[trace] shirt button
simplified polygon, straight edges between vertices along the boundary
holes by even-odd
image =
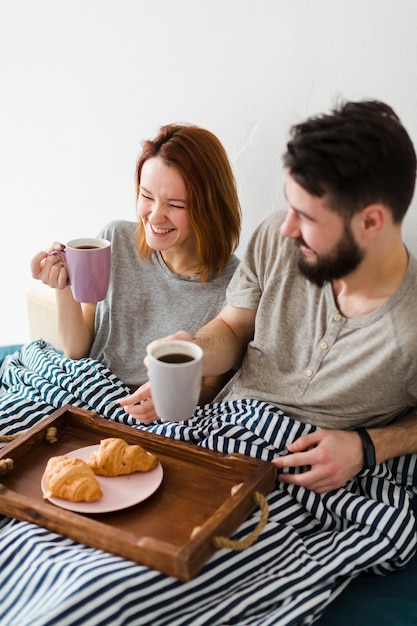
[[[327,342],[325,342],[323,341],[320,345],[321,350],[327,350],[329,346],[328,346]]]
[[[307,369],[306,373],[307,377],[312,377],[313,375],[313,370],[311,369]]]
[[[339,313],[335,313],[333,317],[334,321],[338,322],[342,320],[342,315]]]

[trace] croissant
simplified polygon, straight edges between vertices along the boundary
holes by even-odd
[[[102,440],[97,451],[92,453],[88,461],[88,465],[94,470],[95,474],[109,477],[130,474],[137,471],[145,472],[154,468],[158,463],[158,458],[144,449],[139,445],[130,445],[123,440],[118,438],[108,438]]]
[[[44,497],[47,498],[53,496],[76,502],[92,502],[101,498],[103,494],[94,472],[84,460],[63,456],[56,456],[49,459],[45,470],[44,477],[47,492]]]

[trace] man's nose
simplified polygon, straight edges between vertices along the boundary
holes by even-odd
[[[287,214],[284,221],[281,226],[280,231],[282,236],[285,237],[298,238],[301,234],[299,223],[299,218],[294,210],[288,209]]]

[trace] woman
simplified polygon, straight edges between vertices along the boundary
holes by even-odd
[[[31,276],[56,289],[58,328],[66,356],[76,359],[88,356],[100,360],[132,390],[147,381],[147,371],[143,363],[147,345],[152,339],[172,333],[178,328],[187,328],[191,334],[216,315],[224,304],[226,287],[239,261],[234,254],[240,236],[241,214],[234,178],[227,155],[220,141],[210,131],[191,125],[164,125],[155,139],[145,141],[136,168],[136,180],[138,223],[119,220],[111,222],[98,235],[112,242],[112,261],[110,285],[106,299],[98,304],[81,304],[75,301],[68,283],[67,267],[62,255],[50,255],[51,250],[62,250],[63,245],[55,243],[50,250],[38,253],[31,262]],[[221,378],[203,380],[200,402],[210,401],[224,382]]]

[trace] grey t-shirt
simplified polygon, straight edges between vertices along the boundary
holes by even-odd
[[[281,408],[291,417],[327,428],[354,428],[360,425],[372,426],[386,424],[407,409],[417,407],[417,260],[410,254],[408,269],[401,284],[391,298],[376,310],[359,318],[346,318],[338,310],[330,283],[319,289],[302,276],[297,267],[298,251],[292,240],[281,237],[280,230],[283,215],[275,212],[261,224],[251,239],[246,253],[228,288],[227,301],[231,306],[257,309],[254,339],[250,342],[241,368],[216,399],[254,398],[267,401]]]
[[[225,303],[226,288],[239,262],[236,256],[232,257],[224,273],[220,276],[213,276],[209,282],[203,283],[196,277],[185,277],[172,273],[164,262],[160,253],[154,253],[148,263],[142,259],[135,244],[136,223],[120,220],[109,223],[98,235],[112,242],[112,260],[110,286],[105,300],[97,304],[95,323],[96,335],[89,356],[101,361],[126,384],[134,389],[147,380],[147,371],[143,363],[147,344],[151,341],[182,329],[194,334],[197,329],[216,316]]]

